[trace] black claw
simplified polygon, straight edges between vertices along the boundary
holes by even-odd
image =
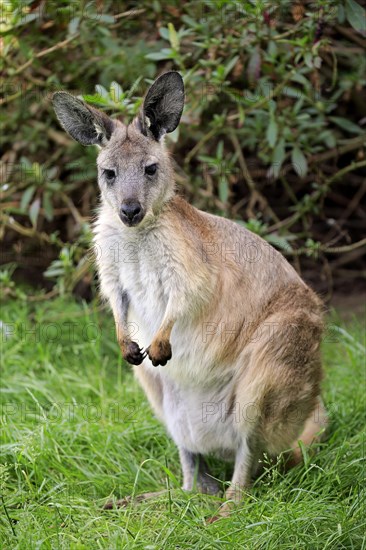
[[[124,355],[124,359],[128,362],[133,365],[140,365],[144,359],[145,358],[142,352],[143,352],[142,348],[140,348],[136,342],[130,342],[128,346],[127,352]]]
[[[128,356],[127,358],[126,356],[126,361],[135,366],[141,364],[142,361],[140,357],[134,357]]]

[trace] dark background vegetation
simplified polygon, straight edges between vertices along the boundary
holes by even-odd
[[[366,27],[363,3],[352,0],[286,1],[190,1],[88,2],[53,0],[2,3],[2,122],[0,235],[2,240],[1,277],[3,297],[25,296],[23,281],[34,286],[28,299],[37,300],[60,293],[72,293],[87,298],[93,295],[95,278],[89,249],[92,217],[98,200],[94,148],[85,148],[70,139],[59,127],[50,102],[53,91],[63,89],[81,96],[108,113],[128,121],[136,114],[148,85],[161,73],[170,69],[179,70],[185,79],[187,98],[181,126],[167,141],[177,165],[177,178],[181,192],[195,206],[236,220],[278,247],[320,294],[327,299],[333,291],[357,291],[365,276],[366,166],[365,153],[366,129],[365,53]]]

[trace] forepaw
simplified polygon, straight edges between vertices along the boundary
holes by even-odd
[[[122,346],[122,354],[124,359],[129,363],[133,365],[140,365],[143,361],[147,355],[142,348],[140,348],[136,342],[131,341]]]
[[[153,341],[151,345],[146,349],[146,353],[147,353],[154,367],[155,366],[162,365],[162,366],[166,365],[169,360],[170,360],[172,356],[172,352],[170,343],[166,340],[159,340],[157,341]]]

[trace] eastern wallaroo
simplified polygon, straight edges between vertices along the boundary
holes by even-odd
[[[184,83],[179,73],[172,71],[162,75],[150,86],[139,114],[129,125],[111,118],[66,92],[56,92],[53,97],[53,104],[60,123],[71,136],[82,144],[100,146],[97,162],[101,202],[94,230],[101,294],[108,300],[114,315],[118,340],[123,357],[132,365],[154,411],[178,446],[183,475],[183,489],[214,493],[218,491],[218,484],[210,475],[203,455],[215,454],[234,460],[234,472],[220,514],[227,514],[231,503],[240,501],[243,489],[248,487],[263,453],[274,457],[291,448],[293,463],[302,460],[298,439],[307,445],[319,438],[327,423],[325,410],[320,395],[322,371],[319,347],[323,330],[322,303],[281,254],[259,237],[233,221],[197,210],[177,194],[172,162],[164,144],[164,136],[178,127],[184,105]],[[132,339],[130,327],[136,332]]]

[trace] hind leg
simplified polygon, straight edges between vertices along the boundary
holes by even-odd
[[[213,495],[219,493],[219,486],[216,480],[210,475],[208,467],[202,456],[193,453],[181,447],[179,450],[181,464],[183,475],[183,490],[190,491],[196,489],[200,492]]]
[[[229,488],[226,490],[225,497],[226,502],[219,508],[217,515],[212,517],[207,520],[207,523],[212,523],[221,518],[227,517],[235,506],[242,500],[245,489],[249,488],[251,484],[251,478],[255,469],[255,465],[258,454],[249,447],[247,439],[243,439],[236,454],[235,460],[234,473]]]
[[[182,489],[186,491],[198,490],[201,493],[213,495],[218,494],[219,490],[219,486],[217,482],[209,473],[208,467],[202,456],[193,453],[181,447],[179,450],[181,464],[183,475],[183,484]],[[125,507],[132,503],[138,503],[158,497],[167,494],[168,490],[164,489],[159,491],[145,493],[134,496],[127,496],[116,501],[109,500],[104,506],[104,509],[109,509]]]
[[[324,438],[326,429],[328,424],[328,416],[323,402],[320,396],[319,396],[314,410],[306,421],[302,432],[296,441],[292,444],[292,450],[286,463],[286,468],[290,468],[302,462],[303,458],[301,448],[299,444],[299,440],[304,446],[310,446],[315,443],[320,441]]]
[[[250,476],[256,463],[257,455],[252,451],[256,449],[266,452],[270,456],[276,456],[289,449],[302,433],[306,436],[306,440],[312,439],[321,426],[317,423],[315,428],[310,415],[317,405],[320,390],[321,368],[319,349],[321,330],[321,320],[316,312],[301,311],[282,310],[268,317],[264,323],[258,327],[257,334],[253,336],[252,341],[247,347],[247,354],[251,358],[238,381],[233,401],[239,403],[242,410],[246,411],[249,404],[253,404],[256,414],[242,420],[241,434],[250,429],[250,438],[244,439],[237,454],[234,473],[231,486],[226,493],[226,498],[236,503],[240,501],[243,490],[250,485]],[[228,515],[233,502],[224,504],[219,513],[219,517]],[[299,455],[299,447],[295,454]]]
[[[313,434],[323,426],[311,427],[308,422],[319,403],[320,383],[322,376],[321,360],[319,351],[322,328],[322,322],[319,312],[296,306],[296,301],[291,308],[274,313],[259,327],[258,336],[251,346],[251,364],[241,383],[241,389],[245,394],[248,382],[251,386],[253,401],[257,404],[258,414],[258,424],[264,451],[270,456],[276,456],[293,446],[293,442],[300,438],[300,434],[309,428]],[[241,401],[239,389],[238,401]]]

